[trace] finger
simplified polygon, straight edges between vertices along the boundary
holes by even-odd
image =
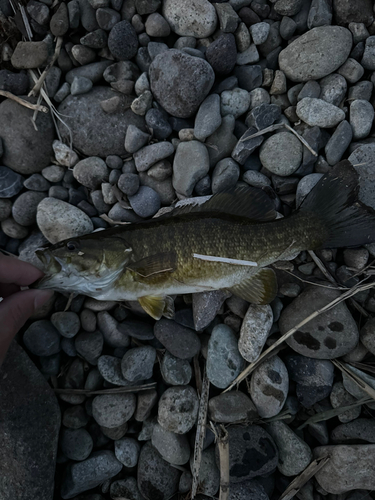
[[[20,260],[13,257],[7,257],[3,255],[0,255],[0,283],[13,283],[17,284],[21,286],[26,286],[32,283],[43,276],[43,273],[39,269],[28,263]]]
[[[0,366],[13,338],[29,317],[51,297],[53,293],[49,290],[26,290],[14,294],[3,300],[0,304],[0,323],[1,327],[0,332]]]
[[[20,291],[20,287],[19,286],[12,283],[8,284],[0,283],[0,297],[5,298],[11,295]]]

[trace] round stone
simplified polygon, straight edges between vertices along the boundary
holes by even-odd
[[[163,15],[174,33],[183,37],[206,38],[213,34],[216,28],[217,22],[217,17],[215,9],[211,3],[207,0],[193,0],[186,2],[183,0],[165,0],[163,3]]]
[[[153,368],[156,358],[156,349],[151,346],[143,346],[130,349],[126,352],[121,362],[121,367],[122,373],[126,380],[133,382],[144,380],[151,378],[153,373]]]
[[[357,140],[366,138],[369,134],[371,130],[374,117],[374,109],[371,103],[365,100],[360,99],[356,99],[351,103],[350,108],[350,124],[352,128],[353,134],[353,138]]]
[[[128,60],[133,58],[137,53],[138,45],[138,41],[137,34],[134,28],[130,22],[126,20],[123,20],[116,24],[112,29],[109,34],[108,39],[108,47],[114,57],[120,60]]]
[[[234,35],[231,33],[223,33],[207,47],[206,54],[206,58],[217,75],[226,75],[231,73],[236,63],[237,55],[236,41]]]
[[[93,190],[101,186],[100,185],[108,180],[109,170],[105,163],[101,158],[95,157],[90,157],[84,159],[80,161],[74,166],[73,171],[74,178],[81,184],[86,187]]]
[[[270,332],[273,322],[273,313],[271,307],[268,305],[258,305],[252,304],[248,309],[242,323],[240,333],[240,338],[238,344],[239,352],[244,359],[250,363],[255,361],[259,357]]]
[[[307,124],[312,127],[317,126],[323,128],[333,128],[346,118],[343,110],[338,107],[331,104],[322,99],[312,98],[307,97],[299,101],[296,108],[296,112],[298,117]]]
[[[40,202],[46,197],[45,193],[34,191],[28,191],[21,194],[15,201],[12,208],[12,215],[15,221],[19,224],[23,226],[30,226],[36,223],[36,219],[37,207]]]
[[[212,68],[208,62],[201,58],[197,58],[175,49],[170,49],[156,56],[149,69],[149,74],[151,89],[155,98],[165,110],[173,116],[181,118],[186,118],[192,116],[197,110],[199,106],[208,94],[214,82],[214,73]]]
[[[210,399],[209,404],[209,412],[211,420],[221,423],[234,423],[240,421],[252,421],[258,418],[258,413],[251,399],[245,394],[239,391],[232,391],[227,393],[223,393]]]
[[[96,331],[92,333],[82,332],[75,337],[75,346],[77,353],[89,363],[93,365],[97,365],[98,359],[102,352],[104,343],[103,336],[100,331]]]
[[[103,378],[105,380],[111,384],[121,386],[132,385],[123,377],[121,369],[121,359],[113,356],[105,355],[101,355],[98,360],[98,364],[97,364],[99,372]]]
[[[273,173],[280,176],[287,176],[293,174],[299,167],[302,161],[303,147],[300,141],[291,132],[281,132],[271,136],[265,141],[261,147],[259,156],[263,166]]]
[[[9,168],[4,166],[0,166],[0,198],[10,198],[18,194],[22,190],[24,181],[24,177]]]
[[[153,430],[151,444],[156,448],[163,458],[163,459],[172,464],[177,465],[183,465],[188,462],[190,455],[190,448],[188,439],[186,435],[177,434],[166,430],[158,424],[156,424]]]
[[[57,312],[51,315],[51,322],[63,337],[70,338],[74,337],[78,332],[80,328],[80,321],[78,315],[74,312],[68,311],[62,312]]]
[[[53,155],[52,143],[55,137],[54,125],[51,117],[51,113],[46,113],[38,112],[35,124],[35,129],[32,119],[34,111],[27,108],[15,102],[14,100],[6,99],[0,105],[0,121],[1,125],[0,137],[3,142],[4,152],[2,158],[2,163],[13,170],[22,174],[30,174],[39,172],[50,163],[50,160]],[[27,98],[25,99],[31,101],[31,99]]]
[[[118,460],[127,467],[130,468],[137,466],[140,450],[140,444],[136,439],[128,437],[123,437],[115,442],[115,455]]]
[[[25,332],[23,337],[23,341],[27,349],[34,354],[38,356],[50,356],[59,352],[60,350],[60,336],[58,332],[49,320],[38,320],[31,324]]]
[[[61,450],[65,456],[71,460],[77,461],[81,461],[86,459],[90,454],[93,448],[93,441],[88,431],[82,428],[78,429],[73,429],[63,428],[60,435],[60,444]]]
[[[193,141],[180,142],[176,150],[173,165],[173,187],[178,193],[186,197],[191,196],[195,186],[200,179],[201,179],[208,173],[210,165],[208,151],[205,145],[198,141],[192,140]]]
[[[125,394],[109,394],[96,396],[93,400],[92,405],[92,412],[94,420],[101,426],[111,428],[119,427],[129,420],[132,416],[136,408],[136,395],[129,393]]]
[[[191,386],[177,386],[169,388],[165,391],[159,401],[158,414],[158,422],[164,429],[177,434],[184,434],[191,430],[195,424],[197,419],[199,402],[196,392]]]
[[[3,221],[10,217],[12,210],[12,204],[10,200],[6,199],[1,199],[0,197],[0,221]]]
[[[88,423],[89,417],[85,411],[84,407],[80,405],[74,405],[76,406],[71,406],[66,409],[63,413],[62,418],[62,423],[65,427],[73,429],[78,429],[85,426]]]
[[[139,216],[144,218],[151,217],[159,210],[161,206],[161,202],[159,194],[153,189],[147,186],[142,186],[138,189],[137,193],[131,196],[128,196],[129,202],[135,213]]]
[[[91,219],[81,210],[61,200],[49,197],[44,199],[38,204],[37,215],[37,223],[44,236],[52,243],[56,243],[65,239],[84,235],[93,231],[93,225]]]
[[[190,364],[188,360],[180,359],[175,357],[167,351],[166,351],[164,356],[160,364],[160,368],[162,376],[165,382],[170,385],[185,385],[189,384],[192,376],[192,369]]]
[[[200,340],[196,332],[191,329],[181,325],[174,321],[162,318],[162,319],[156,322],[154,328],[154,334],[157,340],[174,356],[180,359],[189,359],[195,356],[200,351],[201,345]]]

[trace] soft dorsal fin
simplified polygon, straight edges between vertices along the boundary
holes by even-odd
[[[238,284],[228,289],[233,294],[245,300],[254,304],[263,305],[270,303],[275,297],[277,293],[277,279],[273,270],[268,268],[264,268],[254,275]]]
[[[175,252],[163,252],[165,253],[160,253],[149,256],[129,264],[126,268],[133,271],[142,277],[145,278],[161,273],[166,272],[172,272],[176,269],[177,261],[177,256]]]
[[[184,205],[175,209],[171,212],[172,216],[190,213],[223,213],[231,215],[245,217],[254,221],[264,222],[276,219],[277,215],[274,204],[267,194],[262,189],[241,186],[236,188],[215,194],[207,201],[201,204]]]

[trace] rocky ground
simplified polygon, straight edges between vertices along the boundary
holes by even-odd
[[[0,0],[0,192],[1,248],[39,266],[33,251],[42,245],[123,222],[138,222],[186,198],[209,195],[242,184],[264,189],[282,215],[290,215],[325,172],[347,157],[360,173],[360,199],[375,209],[375,135],[373,131],[375,67],[375,26],[372,0],[232,0],[212,3],[207,0],[116,0],[24,1]],[[299,500],[362,500],[375,488],[375,364],[375,297],[370,287],[315,318],[288,338],[235,389],[223,394],[241,372],[287,331],[364,279],[371,282],[375,244],[362,248],[302,252],[294,261],[276,263],[280,293],[270,305],[256,306],[221,291],[176,298],[176,318],[151,321],[136,305],[99,302],[79,295],[66,312],[67,298],[57,294],[20,332],[0,373],[0,499],[153,500],[190,499],[194,469],[194,440],[206,423],[197,499],[219,498],[220,475],[230,474],[229,500],[278,500],[294,478],[310,466],[311,476],[300,482]],[[219,460],[221,423],[229,438],[229,466]],[[208,417],[202,416],[208,383]],[[25,107],[17,96],[34,105],[34,111]],[[36,83],[46,68],[43,89]]]

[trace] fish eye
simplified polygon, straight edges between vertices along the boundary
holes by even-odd
[[[66,246],[69,251],[73,251],[78,249],[78,245],[77,242],[73,241],[69,241],[66,245]]]

